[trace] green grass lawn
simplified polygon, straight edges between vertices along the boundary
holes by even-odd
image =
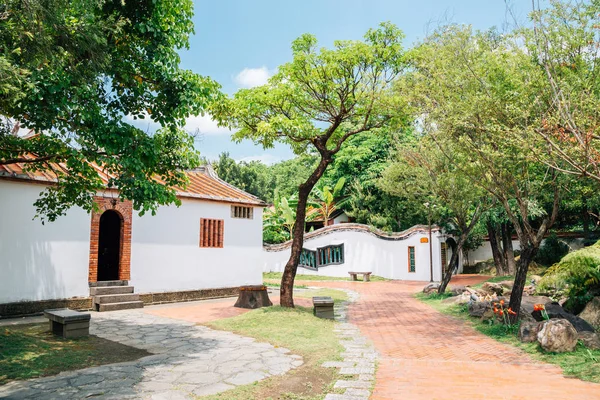
[[[470,317],[466,305],[452,305],[440,303],[442,299],[450,296],[446,295],[437,295],[429,296],[423,293],[419,293],[414,296],[442,313],[461,319],[473,327],[480,332],[499,341],[519,348],[530,354],[535,359],[548,363],[557,365],[561,367],[565,376],[576,378],[586,381],[600,383],[600,350],[589,350],[579,343],[575,351],[568,353],[552,353],[546,352],[540,347],[538,343],[521,343],[518,339],[516,335],[517,328],[515,327],[512,332],[507,332],[506,327],[498,323],[491,325]]]
[[[230,331],[278,346],[290,349],[294,353],[304,357],[304,365],[289,372],[281,377],[272,377],[254,384],[239,387],[220,394],[208,397],[208,399],[247,400],[254,399],[258,400],[269,399],[312,400],[322,399],[337,378],[337,370],[320,366],[324,361],[339,360],[342,350],[337,337],[333,331],[334,321],[313,317],[312,309],[301,307],[291,309],[274,306],[259,309],[231,318],[211,322],[206,324],[212,328]],[[345,292],[328,289],[322,289],[295,293],[296,297],[311,297],[315,295],[328,295],[339,301],[347,299]]]
[[[295,280],[320,281],[351,281],[350,277],[333,277],[313,275],[308,275],[296,274]],[[263,279],[276,280],[281,281],[282,273],[274,272],[269,272],[267,273],[263,273]],[[371,281],[388,281],[388,279],[374,275],[370,276]]]
[[[144,350],[134,348],[94,336],[72,339],[63,339],[54,335],[48,331],[48,323],[40,324],[15,325],[0,327],[0,386],[10,381],[27,379],[49,375],[54,375],[60,372],[113,363],[135,360],[150,354]]]

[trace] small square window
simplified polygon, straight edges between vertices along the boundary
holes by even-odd
[[[224,221],[215,219],[200,219],[200,240],[199,247],[219,248],[223,248],[224,225]]]
[[[253,209],[252,207],[240,206],[231,206],[231,217],[233,218],[246,219],[253,219]]]

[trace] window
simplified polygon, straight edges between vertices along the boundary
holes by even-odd
[[[416,271],[415,254],[415,247],[413,246],[409,246],[408,249],[408,263],[409,265],[408,272],[414,273]]]
[[[251,207],[239,206],[231,206],[231,217],[233,218],[248,219],[253,219],[253,208]]]
[[[342,264],[344,263],[344,245],[343,244],[339,245],[332,245],[325,247],[317,249],[318,262],[318,266],[324,266]]]
[[[316,258],[316,251],[305,249],[303,248],[300,256],[299,265],[301,267],[312,270],[318,270]]]
[[[441,243],[441,254],[442,270],[445,271],[448,265],[446,264],[448,263],[447,258],[447,244],[445,243]]]
[[[224,221],[215,219],[200,219],[200,247],[221,248],[223,247],[223,241]]]

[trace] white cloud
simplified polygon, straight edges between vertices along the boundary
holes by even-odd
[[[244,162],[259,161],[267,165],[271,165],[279,162],[283,160],[283,158],[281,157],[270,154],[264,153],[264,154],[253,156],[249,156],[241,158],[236,160],[237,162],[244,161]]]
[[[239,85],[244,88],[250,88],[266,84],[268,80],[272,73],[266,66],[263,66],[259,68],[246,68],[244,69],[234,77],[234,81]]]
[[[197,129],[201,134],[208,135],[212,135],[229,134],[232,132],[229,128],[223,127],[219,127],[215,121],[208,115],[200,116],[195,116],[189,117],[186,121],[185,129],[191,132],[195,132]]]

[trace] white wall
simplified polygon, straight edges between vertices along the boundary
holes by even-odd
[[[138,293],[190,290],[262,284],[261,258],[262,254],[262,208],[255,206],[253,220],[231,218],[231,205],[223,203],[183,199],[180,208],[173,206],[161,207],[155,216],[147,215],[140,217],[134,213],[132,227],[131,282]],[[200,218],[224,219],[224,248],[199,248]]]
[[[43,226],[39,219],[32,220],[36,213],[33,204],[45,187],[44,185],[0,180],[0,303],[79,297],[89,296],[88,278],[90,227],[90,217],[84,210],[76,208],[69,210],[66,216],[59,217],[55,222],[46,222]]]
[[[333,219],[333,224],[336,224],[345,223],[349,222],[349,218],[348,215],[344,212]]]
[[[344,243],[344,264],[320,267],[318,271],[313,271],[299,266],[297,274],[343,277],[349,277],[348,271],[363,272],[371,272],[376,275],[391,279],[430,281],[429,243],[421,243],[420,239],[428,237],[427,229],[417,232],[405,239],[399,240],[386,240],[363,231],[334,231],[316,238],[305,240],[304,248],[314,250],[319,247]],[[282,272],[290,255],[290,247],[280,251],[263,251],[263,272]],[[441,274],[441,251],[440,242],[441,238],[438,233],[434,232],[433,237],[433,252],[434,280],[439,281]],[[408,273],[408,246],[415,246],[416,273]]]

